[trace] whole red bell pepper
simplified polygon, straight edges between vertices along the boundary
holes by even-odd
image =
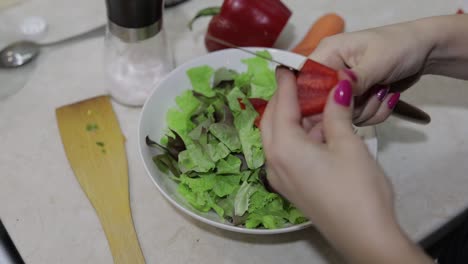
[[[225,0],[221,7],[212,7],[201,10],[197,14],[189,24],[190,29],[193,22],[198,18],[204,16],[213,16],[208,27],[207,34],[238,46],[272,47],[287,23],[292,13],[280,0]],[[213,51],[228,48],[205,37],[205,45],[208,51]]]

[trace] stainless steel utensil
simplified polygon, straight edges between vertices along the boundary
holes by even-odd
[[[39,55],[41,47],[48,47],[66,43],[74,41],[85,36],[89,38],[98,34],[103,35],[105,26],[101,26],[91,30],[78,35],[73,36],[62,40],[50,43],[44,44],[40,44],[30,41],[21,41],[15,42],[7,46],[0,51],[0,68],[17,68],[27,64],[35,59]]]

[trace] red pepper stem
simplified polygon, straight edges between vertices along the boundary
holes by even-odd
[[[198,11],[198,12],[195,16],[188,24],[189,29],[192,30],[192,26],[195,20],[199,18],[199,17],[210,16],[214,16],[219,14],[221,9],[221,7],[209,7]]]

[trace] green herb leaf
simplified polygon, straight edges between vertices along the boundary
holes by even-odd
[[[95,123],[88,123],[86,126],[86,130],[89,132],[97,131],[99,128],[97,124]]]

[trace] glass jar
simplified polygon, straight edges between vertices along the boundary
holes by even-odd
[[[136,14],[133,14],[134,20],[129,22],[128,15],[124,18],[128,20],[114,19],[121,23],[114,22],[110,14],[107,27],[105,41],[104,60],[107,88],[111,96],[118,102],[125,105],[134,106],[141,106],[161,81],[173,68],[172,57],[163,26],[162,11],[163,5],[162,0],[139,0],[142,4],[140,9],[135,9]],[[140,17],[144,19],[148,6],[155,6],[161,9],[159,15],[153,13],[146,16],[146,18],[151,17],[149,25],[141,24]],[[130,12],[127,8],[124,12]]]

